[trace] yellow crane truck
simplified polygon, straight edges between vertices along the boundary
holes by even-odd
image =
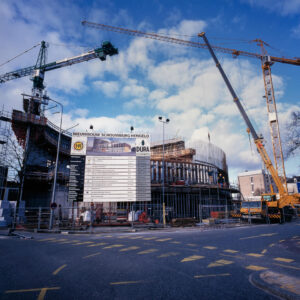
[[[300,193],[290,195],[288,194],[287,187],[283,184],[279,175],[277,171],[274,167],[270,158],[269,157],[263,144],[263,138],[258,136],[243,107],[224,71],[204,33],[205,32],[198,34],[198,36],[203,38],[213,59],[216,64],[216,66],[219,70],[226,85],[233,98],[234,103],[237,105],[238,109],[242,116],[247,126],[247,131],[251,134],[258,151],[266,167],[273,179],[276,186],[278,190],[278,193],[270,192],[272,193],[262,194],[261,199],[261,209],[264,205],[266,208],[266,219],[278,219],[282,222],[291,220],[294,210],[295,206],[299,206],[300,202]]]

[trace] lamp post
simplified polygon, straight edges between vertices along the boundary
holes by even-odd
[[[163,150],[162,155],[163,153],[162,162],[162,189],[163,207],[163,222],[164,226],[166,225],[165,214],[165,175],[164,158],[164,126],[170,122],[170,119],[166,118],[164,118],[161,116],[159,116],[158,119],[163,125]]]
[[[56,160],[55,164],[54,177],[52,193],[51,200],[51,206],[54,202],[55,204],[55,193],[56,189],[57,173],[59,156],[60,146],[61,137],[62,129],[61,131],[62,125],[63,107],[63,105],[59,102],[48,97],[47,96],[47,100],[50,100],[54,102],[60,106],[61,108],[61,114],[59,131],[57,149]],[[51,208],[50,216],[49,229],[52,229],[53,223],[53,209]]]

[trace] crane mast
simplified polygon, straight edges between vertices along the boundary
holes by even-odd
[[[271,73],[271,67],[273,63],[268,55],[264,46],[265,42],[259,39],[255,39],[255,43],[256,41],[261,48],[262,56],[261,63],[262,69],[264,82],[266,105],[267,103],[268,119],[269,125],[273,150],[274,160],[275,167],[282,183],[286,191],[287,191],[286,175],[285,171],[283,155],[279,126],[276,104],[273,83]]]

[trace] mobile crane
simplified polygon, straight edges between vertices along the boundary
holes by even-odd
[[[234,103],[237,105],[238,109],[244,120],[247,126],[248,130],[251,134],[258,151],[265,165],[272,177],[278,189],[278,194],[273,192],[266,194],[262,194],[261,199],[262,204],[266,204],[267,210],[267,216],[270,218],[280,218],[280,221],[283,222],[291,219],[295,205],[300,204],[300,194],[289,195],[282,182],[269,157],[263,144],[262,137],[259,137],[255,130],[244,109],[229,80],[225,73],[212,48],[204,32],[197,35],[203,39],[229,91],[233,98]]]

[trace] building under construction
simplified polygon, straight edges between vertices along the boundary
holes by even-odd
[[[192,143],[189,148],[185,146],[185,141],[179,138],[164,141],[164,148],[161,142],[151,143],[151,158],[150,162],[151,182],[151,202],[141,202],[95,203],[97,223],[114,223],[120,221],[126,221],[131,210],[142,212],[145,220],[151,219],[161,222],[164,202],[166,219],[181,218],[193,218],[200,219],[224,213],[232,209],[233,205],[231,194],[239,191],[229,187],[226,156],[222,150],[211,143],[199,141]],[[23,170],[22,198],[26,203],[26,207],[46,207],[50,206],[59,131],[58,127],[52,123],[43,114],[34,114],[26,107],[27,99],[23,97],[24,111],[13,110],[11,117],[6,120],[10,122],[13,130],[20,145],[27,149]],[[70,161],[71,133],[63,132],[61,138],[55,197],[55,202],[63,207],[73,207],[78,215],[88,207],[90,203],[68,203],[68,186],[70,171],[69,167]],[[163,179],[164,177],[164,200],[162,196]]]

